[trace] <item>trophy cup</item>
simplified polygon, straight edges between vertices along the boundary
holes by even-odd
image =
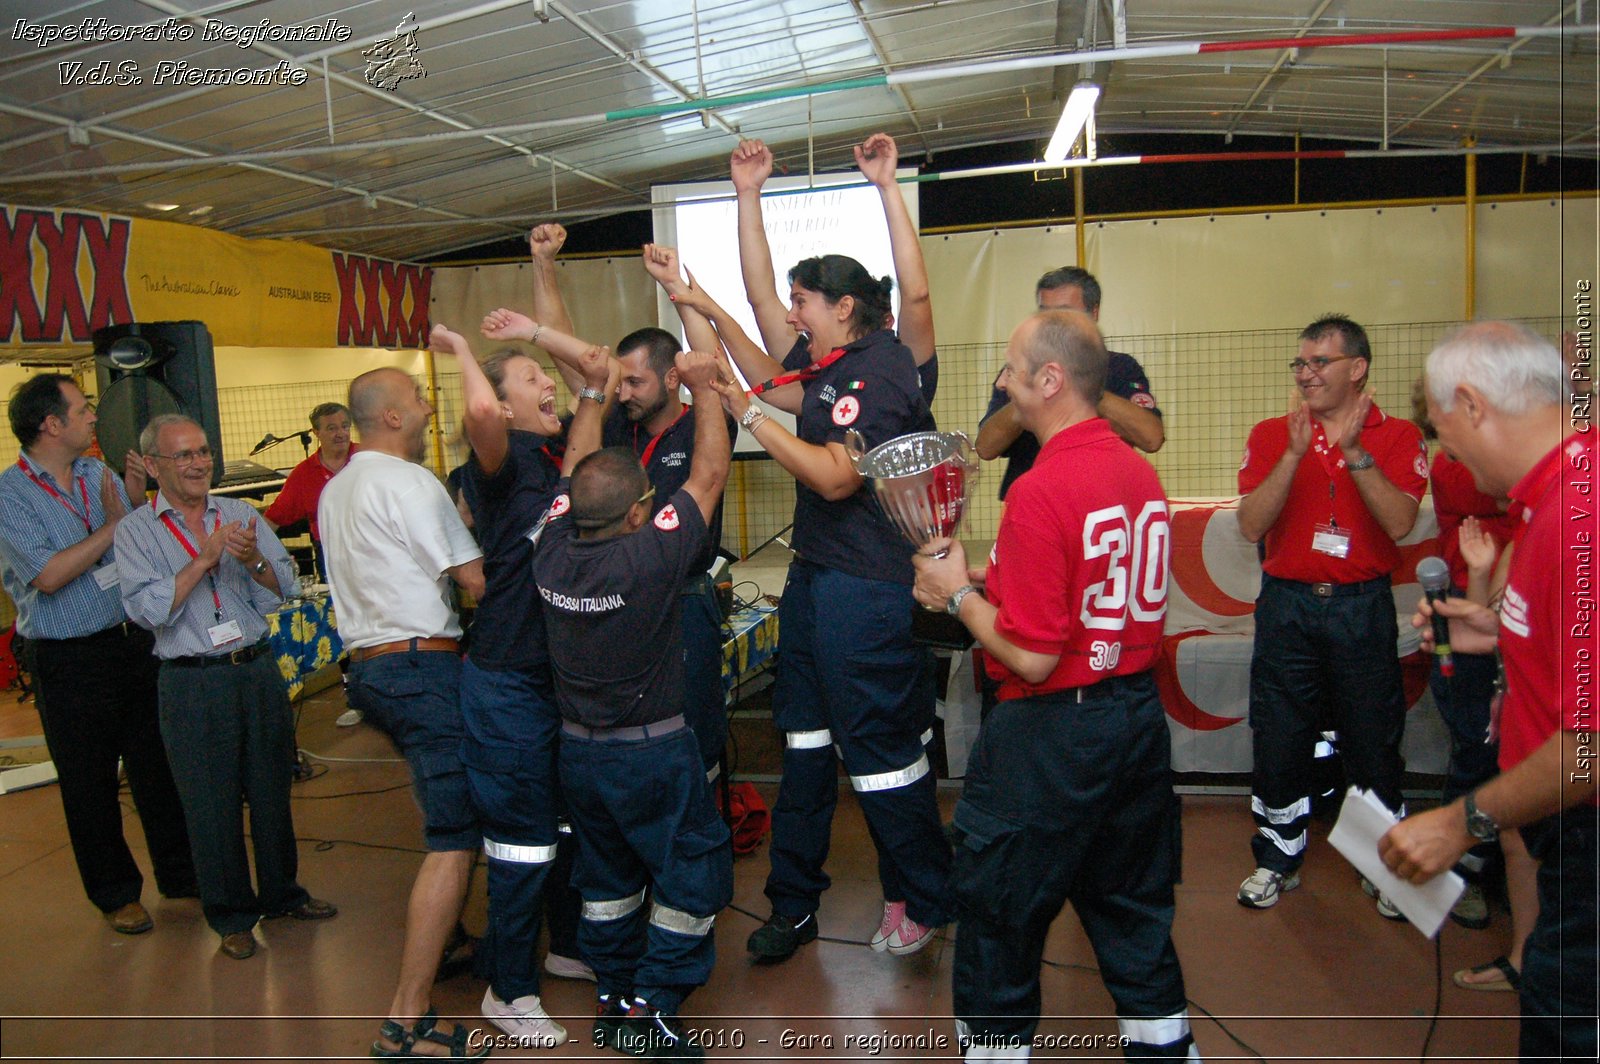
[[[861,434],[852,428],[846,435],[845,446],[858,473],[871,479],[879,508],[918,551],[937,538],[953,538],[964,515],[969,485],[980,466],[969,438],[963,432],[920,432],[899,436],[868,450]],[[945,613],[914,610],[912,635],[917,641],[936,646],[963,650],[973,642],[970,634],[961,622]],[[933,556],[944,557],[944,550]]]

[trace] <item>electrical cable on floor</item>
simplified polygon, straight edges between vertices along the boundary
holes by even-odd
[[[1429,1046],[1437,1028],[1442,1010],[1442,936],[1436,932],[1434,936],[1435,949],[1434,953],[1435,965],[1435,995],[1433,1012],[1419,1057],[1419,1062],[1426,1061]]]
[[[410,781],[403,783],[381,788],[314,795],[295,794],[291,796],[296,801],[328,800],[351,797],[384,794],[410,788],[412,784]]]

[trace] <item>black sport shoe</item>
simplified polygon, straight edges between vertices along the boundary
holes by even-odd
[[[596,1019],[593,1028],[593,1042],[596,1048],[608,1048],[642,1057],[648,1050],[648,1045],[642,1035],[641,1026],[634,1018],[625,999],[603,994],[599,997]]]
[[[762,960],[775,962],[785,960],[794,954],[799,946],[814,941],[817,937],[817,924],[814,914],[809,914],[797,922],[779,913],[773,913],[765,924],[752,933],[747,942],[747,950]]]
[[[650,1008],[642,1002],[636,1000],[629,1012],[629,1021],[634,1024],[632,1031],[633,1044],[640,1045],[641,1049],[627,1049],[651,1060],[699,1061],[706,1059],[703,1050],[688,1039],[683,1032],[680,1019]]]

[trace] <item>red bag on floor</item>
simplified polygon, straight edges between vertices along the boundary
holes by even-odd
[[[735,856],[745,856],[754,852],[770,830],[770,813],[761,795],[753,783],[735,782],[728,785],[728,810],[723,810],[723,788],[713,785],[719,810],[729,822],[732,834],[732,849]]]
[[[19,666],[13,650],[13,642],[16,632],[15,623],[0,633],[0,689],[8,689],[17,685],[19,678]]]

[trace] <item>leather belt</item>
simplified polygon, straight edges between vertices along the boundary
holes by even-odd
[[[573,736],[594,741],[636,741],[670,734],[687,726],[683,714],[679,714],[647,725],[606,728],[593,728],[571,721],[563,721],[563,731]]]
[[[259,657],[270,649],[270,642],[264,639],[256,644],[226,653],[214,655],[182,656],[163,660],[165,664],[181,667],[207,667],[217,665],[235,665],[247,663]]]
[[[411,638],[352,650],[351,655],[353,661],[360,662],[384,655],[414,651],[438,651],[459,652],[460,646],[458,639],[445,637]]]

